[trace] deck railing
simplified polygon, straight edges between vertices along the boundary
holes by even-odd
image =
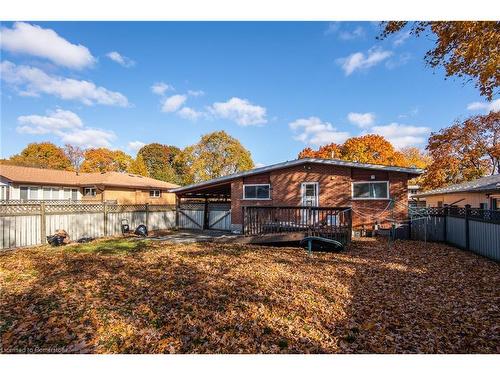
[[[301,232],[311,236],[318,236],[335,239],[341,239],[343,243],[349,242],[351,237],[352,219],[350,207],[322,207],[300,206],[243,206],[243,234],[249,236],[294,232]]]

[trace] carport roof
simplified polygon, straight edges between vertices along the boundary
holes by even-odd
[[[392,166],[372,164],[360,163],[335,159],[303,158],[305,159],[298,159],[275,164],[229,175],[178,188],[170,189],[169,192],[180,193],[185,193],[211,186],[219,185],[223,185],[235,179],[276,170],[310,163],[340,166],[355,168],[377,170],[399,172],[415,175],[420,175],[423,171],[417,168],[408,168]]]

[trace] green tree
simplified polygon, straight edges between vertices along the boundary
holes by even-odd
[[[69,170],[73,169],[70,161],[61,148],[49,142],[44,142],[40,143],[31,143],[22,150],[21,153],[14,155],[9,159],[9,164],[15,165],[50,169]]]
[[[494,96],[500,82],[499,68],[500,64],[500,55],[499,51],[500,39],[500,21],[419,21],[411,23],[410,32],[414,36],[418,37],[424,34],[433,34],[435,42],[434,48],[426,52],[425,61],[432,68],[443,66],[446,72],[446,76],[456,76],[474,81],[481,94],[491,100]],[[392,21],[382,23],[384,28],[379,38],[383,39],[392,34],[399,32],[409,24],[405,21]]]
[[[174,183],[181,183],[183,178],[182,173],[182,166],[178,158],[182,150],[174,146],[163,145],[158,143],[153,143],[144,146],[139,150],[137,155],[142,158],[146,166],[149,176],[156,179]]]
[[[192,182],[199,182],[251,169],[254,167],[250,152],[236,139],[232,137],[223,131],[217,131],[203,136],[199,142],[185,149],[181,158],[186,165]]]

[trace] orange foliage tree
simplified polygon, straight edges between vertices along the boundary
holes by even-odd
[[[380,164],[396,166],[411,166],[411,162],[407,160],[402,152],[396,150],[393,145],[382,136],[373,134],[360,136],[347,139],[344,144],[340,145],[333,143],[322,146],[316,151],[308,147],[302,150],[297,157],[302,158],[315,158],[338,159],[363,163],[376,164]],[[417,158],[416,152],[414,157]]]
[[[471,117],[463,121],[458,121],[450,127],[442,129],[438,132],[431,134],[427,147],[432,160],[425,173],[422,177],[422,184],[425,189],[431,189],[456,183],[473,180],[484,175],[500,173],[500,113],[491,112],[487,115],[480,115]]]
[[[73,169],[70,161],[61,148],[49,142],[43,142],[41,143],[30,143],[18,154],[12,156],[6,163],[14,165],[42,168],[65,170],[71,170]]]
[[[84,159],[80,169],[83,172],[106,172],[110,171],[125,172],[129,171],[133,163],[133,160],[131,156],[119,150],[113,151],[106,148],[96,148],[92,149],[89,149],[84,152]]]
[[[425,60],[430,67],[435,68],[439,66],[444,67],[447,76],[456,76],[474,81],[481,94],[491,101],[500,83],[500,75],[497,70],[500,63],[500,56],[498,50],[500,43],[500,22],[496,21],[420,21],[411,23],[410,34],[418,36],[431,33],[435,42],[434,48],[428,51],[425,56]],[[385,38],[390,35],[399,32],[409,24],[405,21],[392,21],[383,23],[384,28],[379,38]]]

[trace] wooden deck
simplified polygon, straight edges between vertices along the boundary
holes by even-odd
[[[244,236],[240,241],[244,243],[269,243],[292,242],[300,241],[307,236],[316,236],[336,240],[345,245],[350,242],[351,238],[352,219],[350,208],[346,207],[274,206],[270,207],[256,206],[247,206],[243,208],[243,232]]]

